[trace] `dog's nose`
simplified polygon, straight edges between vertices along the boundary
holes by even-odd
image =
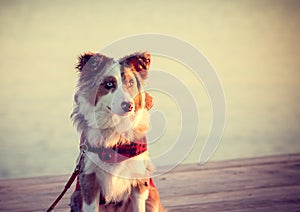
[[[121,104],[121,108],[122,108],[124,112],[131,112],[133,109],[133,103],[131,102],[122,102]]]

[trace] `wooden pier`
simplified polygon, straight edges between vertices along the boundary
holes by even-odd
[[[285,155],[214,162],[210,162],[204,165],[195,164],[181,165],[169,172],[159,176],[154,179],[156,185],[159,189],[161,198],[163,205],[171,211],[270,211],[300,211],[300,154],[293,154],[289,155]],[[64,175],[62,176],[54,176],[0,180],[0,211],[20,211],[24,212],[43,211],[48,207],[61,191],[70,175]],[[68,205],[70,196],[73,190],[74,184],[61,201],[56,207],[55,211],[69,211]]]

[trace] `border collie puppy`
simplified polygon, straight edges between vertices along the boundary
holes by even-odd
[[[87,52],[80,56],[77,68],[79,72],[78,84],[74,98],[74,108],[71,117],[78,132],[81,137],[80,145],[83,156],[80,160],[80,171],[75,191],[71,198],[71,211],[132,211],[136,212],[153,211],[163,211],[157,190],[151,178],[153,167],[147,149],[146,132],[150,129],[149,109],[153,106],[152,98],[143,88],[150,67],[151,55],[147,52],[140,52],[118,59],[111,58],[98,53]]]

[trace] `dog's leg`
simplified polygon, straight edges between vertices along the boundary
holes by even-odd
[[[143,180],[138,183],[137,186],[133,187],[131,197],[132,195],[133,212],[145,212],[146,210],[146,201],[149,195],[149,180]]]
[[[99,206],[100,190],[99,185],[97,181],[95,173],[91,173],[93,174],[84,174],[80,175],[80,182],[82,195],[83,199],[83,203],[82,208],[84,212],[98,212],[99,210]]]
[[[147,200],[146,201],[146,211],[149,212],[167,212],[167,210],[162,207],[160,201],[159,194],[157,189],[153,187],[150,187],[149,190],[149,195]]]
[[[82,210],[82,196],[80,190],[76,191],[74,191],[72,195],[70,201],[71,199],[70,204],[70,211],[73,212],[81,212]]]
[[[83,204],[83,212],[99,212],[99,198],[95,198],[91,203],[87,202],[84,199]],[[97,192],[97,196],[99,196],[99,192]]]
[[[145,190],[143,193],[137,192],[134,191],[132,197],[133,208],[133,212],[145,212],[146,210],[145,211],[146,205],[146,200],[148,196],[149,192],[148,190]]]

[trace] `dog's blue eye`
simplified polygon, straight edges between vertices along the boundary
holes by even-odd
[[[114,86],[113,82],[106,82],[104,87],[107,89],[110,89],[114,87]]]

